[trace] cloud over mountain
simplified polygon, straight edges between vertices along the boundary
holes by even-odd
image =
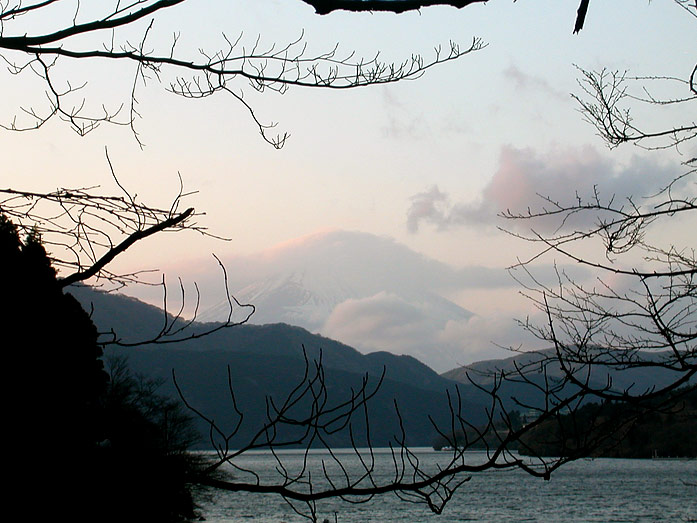
[[[480,267],[457,269],[417,253],[391,239],[364,233],[335,230],[317,233],[281,244],[255,255],[224,260],[231,279],[230,289],[241,302],[255,304],[257,312],[252,318],[253,323],[283,322],[297,325],[349,344],[365,352],[384,350],[399,354],[410,354],[441,372],[472,358],[464,356],[469,351],[480,351],[481,347],[472,347],[466,339],[453,340],[452,332],[465,333],[472,314],[444,297],[446,293],[467,288],[497,288],[510,286],[514,283],[505,271]],[[208,321],[223,319],[227,314],[227,302],[222,301],[211,307],[204,307],[199,319]]]

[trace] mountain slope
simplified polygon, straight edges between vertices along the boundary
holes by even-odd
[[[428,415],[444,425],[450,423],[446,391],[454,392],[454,384],[413,358],[382,352],[365,355],[339,342],[310,333],[304,329],[283,324],[267,325],[244,325],[220,331],[200,339],[165,345],[152,345],[136,348],[110,348],[109,353],[126,355],[133,370],[150,377],[164,380],[163,390],[174,397],[177,393],[172,380],[173,370],[187,400],[199,410],[223,425],[231,428],[236,422],[228,385],[228,368],[238,404],[247,413],[235,443],[239,444],[247,439],[264,424],[267,395],[280,402],[299,383],[305,371],[304,348],[311,366],[321,358],[325,373],[330,402],[341,402],[350,398],[350,391],[359,389],[367,376],[368,390],[372,390],[385,369],[385,379],[377,394],[370,402],[370,432],[372,445],[387,445],[399,431],[399,423],[394,406],[395,400],[399,406],[408,440],[411,445],[430,445],[435,434]],[[101,292],[82,286],[71,289],[87,310],[93,310],[92,316],[100,331],[116,330],[119,338],[134,342],[139,335],[151,336],[159,330],[163,317],[162,311],[133,299]],[[470,402],[464,393],[463,403],[473,422],[481,421],[481,406]],[[332,436],[332,444],[344,446],[350,444],[346,432]],[[357,419],[356,431],[359,436],[365,437],[368,429]],[[194,324],[193,330],[207,328],[212,324]],[[201,433],[208,433],[207,427],[201,422]]]
[[[542,387],[547,379],[552,380],[561,379],[563,374],[558,364],[553,361],[545,367],[544,373],[541,366],[536,364],[554,356],[553,348],[541,351],[533,351],[498,360],[487,360],[456,368],[442,374],[442,377],[464,384],[470,384],[470,379],[485,386],[492,383],[492,377],[495,373],[503,371],[510,377],[515,377],[518,369],[525,369],[526,378]],[[636,395],[666,386],[679,378],[683,374],[661,367],[639,367],[622,370],[616,368],[597,365],[592,370],[589,377],[584,374],[583,379],[589,379],[589,387],[601,389],[609,384],[614,391],[630,390]],[[500,393],[506,405],[511,409],[517,408],[512,398],[516,398],[529,405],[543,404],[544,398],[542,391],[533,386],[511,380],[501,383]],[[647,352],[640,357],[644,359],[658,361],[662,357],[661,353]],[[569,385],[569,391],[574,388]]]
[[[544,357],[545,353],[524,353],[507,359],[483,361],[439,375],[412,357],[380,352],[365,355],[344,344],[286,324],[266,325],[244,325],[222,330],[199,339],[164,345],[151,345],[135,348],[111,348],[110,353],[126,355],[133,370],[164,382],[163,390],[174,397],[178,396],[172,380],[173,370],[186,400],[221,425],[231,427],[237,423],[228,386],[228,370],[235,397],[245,416],[235,444],[247,441],[265,422],[266,397],[281,401],[300,383],[305,371],[305,353],[312,370],[321,357],[330,404],[344,401],[367,380],[367,390],[373,390],[385,369],[385,380],[370,404],[370,434],[372,445],[387,445],[392,441],[400,426],[394,404],[396,400],[410,445],[430,445],[437,433],[429,420],[429,415],[443,427],[449,426],[448,391],[454,398],[456,381],[462,404],[462,411],[470,422],[476,425],[484,419],[485,407],[490,406],[491,396],[469,383],[465,373],[469,372],[482,384],[490,383],[485,375],[497,369],[508,371]],[[101,331],[116,330],[118,337],[131,342],[157,334],[165,317],[161,310],[125,296],[104,293],[81,286],[70,289],[87,310],[93,310],[92,316]],[[513,397],[528,405],[541,404],[545,398],[534,387],[505,382],[499,390],[507,409],[520,409]],[[633,386],[636,391],[671,379],[670,372],[639,371],[611,376],[616,388]],[[350,445],[347,433],[332,435],[331,443],[340,446]],[[362,421],[356,419],[355,434],[365,438],[368,432]],[[193,324],[193,332],[212,327],[216,324]],[[608,374],[597,374],[596,383],[607,383]],[[542,383],[544,375],[532,373],[532,380]],[[552,366],[547,375],[553,377],[560,372]],[[201,433],[208,434],[208,426],[200,423]]]

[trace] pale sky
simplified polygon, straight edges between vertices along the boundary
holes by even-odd
[[[285,94],[246,92],[259,118],[292,135],[280,152],[264,142],[243,106],[223,93],[204,100],[183,100],[163,90],[171,76],[165,70],[162,85],[154,79],[137,94],[142,119],[136,123],[145,148],[141,150],[127,127],[103,126],[82,139],[57,120],[32,133],[0,133],[1,186],[45,190],[98,184],[115,193],[103,151],[107,146],[121,183],[145,202],[167,207],[178,188],[178,172],[187,190],[199,191],[187,201],[206,215],[198,221],[214,233],[232,239],[227,244],[191,234],[161,235],[127,252],[114,268],[126,271],[155,267],[187,281],[207,263],[215,271],[211,251],[224,259],[256,254],[277,244],[329,229],[357,231],[388,237],[424,255],[460,269],[470,266],[505,268],[528,248],[496,230],[496,213],[508,206],[527,206],[534,192],[560,195],[609,182],[608,191],[653,190],[652,175],[661,180],[675,173],[675,153],[651,154],[629,146],[609,152],[580,114],[569,93],[579,93],[577,68],[627,70],[636,75],[688,76],[694,64],[695,21],[671,0],[591,2],[584,30],[576,36],[572,32],[578,2],[493,0],[461,9],[434,7],[400,15],[337,13],[320,17],[308,5],[294,0],[190,1],[157,19],[150,37],[153,46],[166,45],[174,31],[181,32],[178,48],[183,52],[220,45],[222,32],[251,46],[259,35],[262,43],[282,45],[304,33],[310,53],[329,50],[338,42],[340,54],[354,52],[369,58],[379,51],[384,61],[401,61],[416,53],[430,59],[434,47],[454,41],[466,48],[475,36],[487,43],[484,49],[429,70],[421,79],[396,84],[339,91],[292,88]],[[129,99],[134,68],[87,62],[63,69],[74,82],[89,81],[84,94],[95,107]],[[466,309],[487,318],[525,313],[527,304],[511,289],[467,289],[447,296]],[[8,124],[21,106],[41,105],[43,96],[29,76],[0,75],[3,97],[0,119]],[[689,224],[674,233],[685,236]]]

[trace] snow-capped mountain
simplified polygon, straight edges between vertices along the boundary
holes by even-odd
[[[380,350],[412,355],[436,370],[446,370],[460,363],[462,333],[472,314],[438,293],[464,285],[471,285],[473,279],[482,279],[479,274],[466,273],[415,252],[391,239],[364,233],[329,230],[284,243],[243,260],[224,260],[229,272],[235,276],[232,294],[242,303],[253,303],[257,310],[250,320],[258,324],[281,322],[299,326],[351,345],[365,352]],[[222,320],[227,317],[229,306],[225,300],[198,315],[200,321]]]
[[[239,291],[236,296],[246,303],[253,303],[258,310],[253,319],[255,323],[269,323],[281,321],[289,324],[301,326],[315,331],[321,328],[335,307],[350,297],[354,297],[360,294],[337,278],[323,278],[319,275],[303,271],[276,275],[266,280],[254,282]]]

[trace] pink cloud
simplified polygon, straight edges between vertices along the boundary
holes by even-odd
[[[474,203],[451,203],[451,197],[436,186],[413,196],[407,214],[407,227],[410,232],[417,232],[422,224],[429,224],[440,230],[467,225],[496,225],[499,214],[507,211],[524,214],[529,209],[533,211],[551,207],[549,200],[566,205],[574,204],[578,198],[585,200],[592,198],[596,190],[602,200],[621,202],[632,196],[638,200],[659,190],[673,180],[677,174],[674,168],[659,164],[652,159],[634,157],[626,167],[618,167],[607,157],[590,147],[559,149],[543,155],[529,149],[519,149],[508,146],[502,148],[498,168],[483,191],[478,201]],[[590,215],[581,219],[596,219]]]

